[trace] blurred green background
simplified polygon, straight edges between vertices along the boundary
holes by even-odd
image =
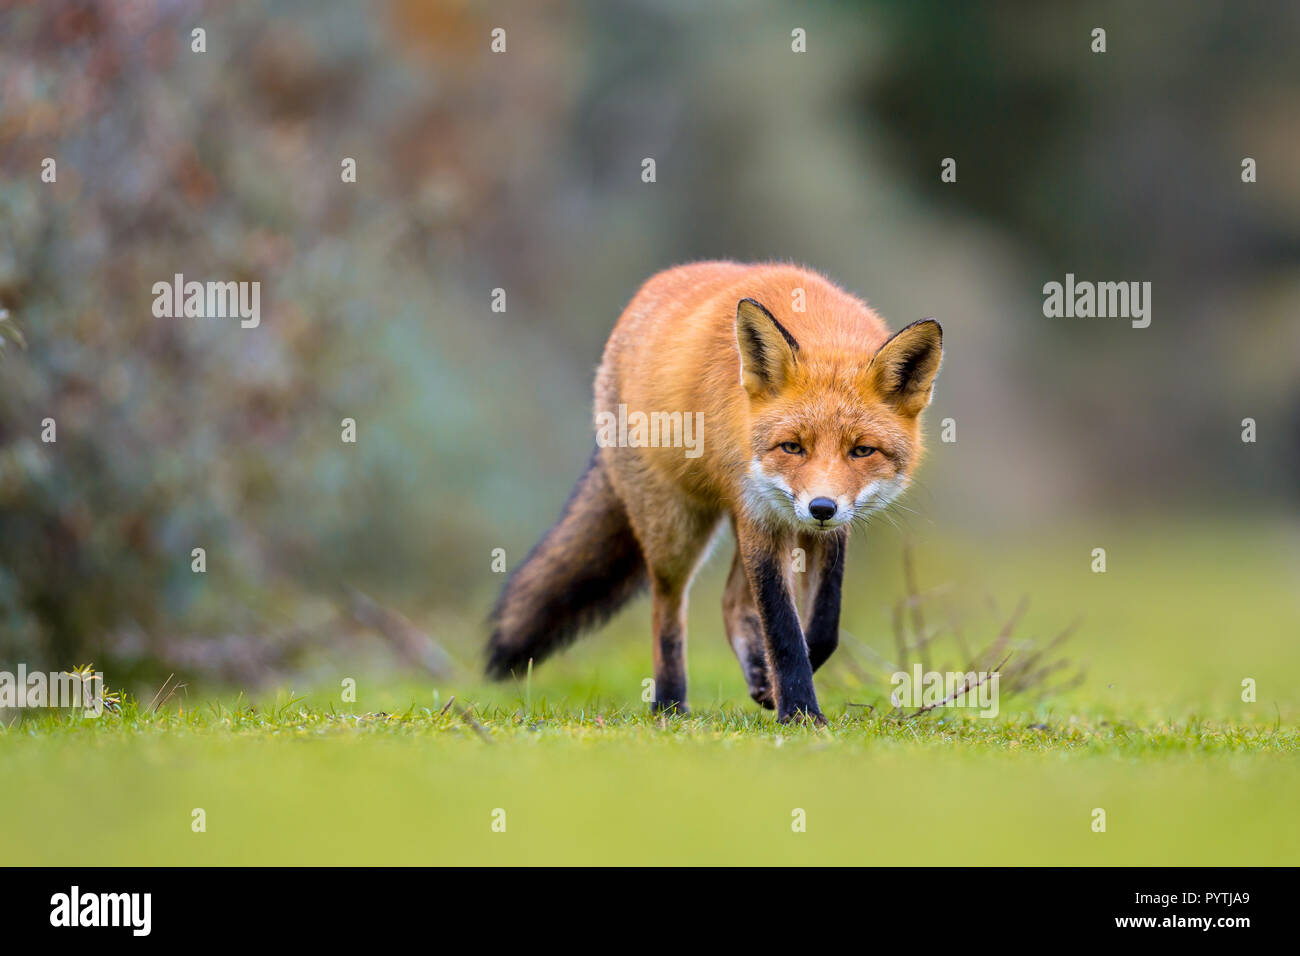
[[[897,522],[855,543],[843,626],[872,648],[887,652],[901,541],[914,540],[927,580],[1032,601],[1031,627],[1046,635],[1078,615],[1093,700],[1119,685],[1124,704],[1238,710],[1242,677],[1273,678],[1260,696],[1292,714],[1300,684],[1297,489],[1300,455],[1300,163],[1298,7],[1260,4],[1101,3],[1052,8],[1025,4],[608,2],[139,3],[9,3],[0,8],[0,303],[28,344],[0,349],[0,662],[58,669],[94,661],[117,687],[154,689],[169,672],[216,686],[268,692],[288,683],[337,685],[339,673],[406,668],[367,634],[325,642],[348,587],[367,593],[437,639],[473,681],[500,547],[512,568],[554,518],[591,445],[590,380],[607,332],[641,281],[664,267],[698,258],[791,259],[812,265],[870,301],[894,327],[932,314],[945,325],[946,361],[927,420],[930,454]],[[610,630],[538,672],[535,686],[556,696],[601,693],[634,705],[650,659],[646,608],[639,604]],[[174,275],[262,282],[262,325],[153,317],[151,285]],[[1153,283],[1153,323],[1043,317],[1041,286],[1070,272],[1082,279]],[[745,700],[738,670],[727,660],[717,603],[722,557],[702,580],[693,614],[692,675],[703,701]],[[1094,547],[1108,548],[1107,575],[1089,571]],[[191,573],[191,548],[207,549],[207,574]],[[340,443],[342,418],[358,422],[358,443]],[[1241,182],[1242,158],[1257,160],[1258,183]],[[43,158],[57,159],[57,183],[40,182]],[[956,420],[957,442],[939,442],[941,419]],[[957,159],[957,182],[939,181],[944,157]],[[357,183],[340,182],[343,158],[357,160]],[[41,443],[44,418],[57,420],[58,443]],[[1095,26],[1107,29],[1107,52],[1090,52]],[[506,29],[506,53],[489,52],[494,27]],[[192,28],[206,29],[206,53],[190,51]],[[657,183],[640,181],[644,157],[656,159]],[[1240,441],[1245,417],[1258,422],[1258,442]],[[807,30],[807,53],[791,52],[793,29]]]

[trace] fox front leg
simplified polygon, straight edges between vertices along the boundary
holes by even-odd
[[[838,646],[842,585],[848,535],[842,533],[821,542],[818,556],[821,563],[820,574],[813,601],[811,618],[805,633],[811,667],[814,672],[828,659]]]
[[[808,649],[798,619],[792,593],[786,581],[776,543],[760,533],[753,535],[742,533],[741,547],[745,567],[762,627],[775,699],[778,718],[782,723],[803,716],[821,724],[826,722],[817,704]]]

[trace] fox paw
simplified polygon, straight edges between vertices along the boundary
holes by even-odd
[[[678,716],[682,717],[689,716],[690,712],[690,708],[685,701],[673,700],[656,700],[652,706],[652,713],[658,716]]]
[[[814,703],[810,706],[800,707],[782,708],[778,715],[778,722],[783,723],[806,723],[816,726],[826,726],[829,722]]]

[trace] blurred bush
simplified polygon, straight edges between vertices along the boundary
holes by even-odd
[[[495,162],[503,145],[488,123],[515,116],[525,128],[547,122],[529,67],[503,76],[496,89],[471,82],[476,57],[430,73],[424,66],[451,29],[483,34],[467,8],[451,9],[432,29],[435,49],[402,48],[399,22],[344,5],[301,4],[237,9],[221,3],[103,3],[8,5],[0,15],[5,51],[0,133],[5,183],[0,188],[0,301],[27,338],[27,352],[6,349],[0,393],[0,654],[69,663],[92,655],[107,631],[125,627],[156,634],[242,627],[254,632],[293,611],[298,597],[352,583],[382,592],[422,585],[431,600],[457,594],[471,577],[468,553],[487,555],[477,536],[510,513],[494,513],[493,480],[484,476],[482,395],[536,410],[542,396],[501,357],[487,367],[465,367],[494,337],[482,334],[490,289],[526,269],[518,254],[496,247],[482,283],[445,281],[501,238],[493,209],[534,176],[532,164]],[[177,273],[199,280],[261,281],[262,325],[245,331],[235,320],[154,318],[152,285]],[[340,443],[342,418],[358,421],[359,444]],[[193,547],[207,550],[207,575],[190,571]],[[342,158],[357,159],[358,183],[342,183]],[[57,182],[40,182],[43,158],[56,159]],[[190,30],[205,28],[207,52],[192,52]],[[40,441],[45,418],[56,420],[57,442]],[[538,428],[527,410],[513,420]]]

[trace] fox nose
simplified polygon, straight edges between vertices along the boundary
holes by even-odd
[[[828,520],[833,517],[836,512],[836,505],[834,501],[825,497],[819,497],[812,500],[809,505],[810,514],[816,519],[820,521]]]

